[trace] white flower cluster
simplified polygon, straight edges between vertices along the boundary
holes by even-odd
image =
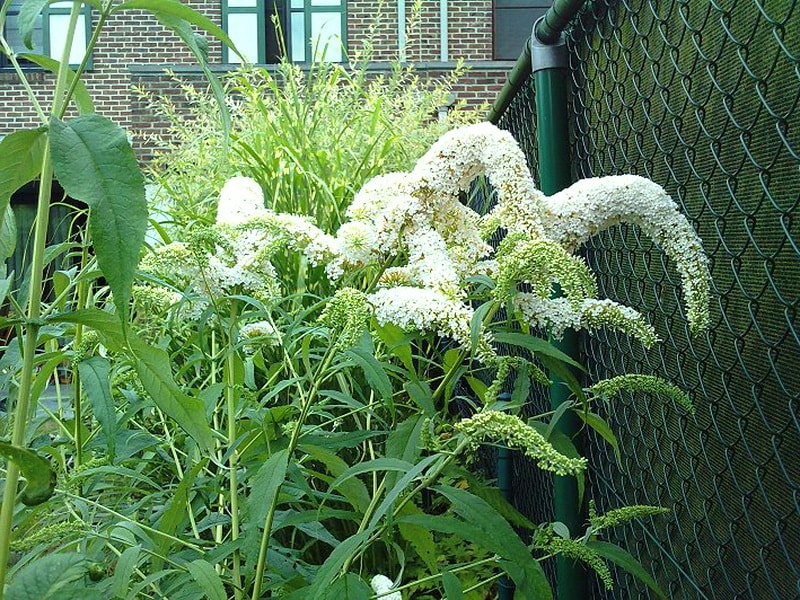
[[[380,261],[394,262],[381,278],[382,289],[370,295],[379,321],[447,335],[465,345],[469,343],[469,326],[474,311],[466,302],[467,278],[480,273],[490,274],[510,298],[520,294],[515,303],[529,323],[550,329],[558,337],[567,327],[593,329],[606,325],[638,338],[649,347],[657,337],[640,313],[611,301],[594,299],[597,289],[585,265],[568,254],[591,235],[620,221],[632,221],[655,239],[676,262],[683,279],[690,323],[698,331],[708,323],[709,276],[707,262],[695,232],[662,188],[640,177],[630,176],[585,180],[548,199],[535,187],[522,152],[510,134],[485,123],[460,128],[442,136],[418,162],[412,173],[394,173],[374,178],[359,191],[347,213],[349,219],[336,234],[335,244],[325,244],[336,257],[328,265],[329,276],[338,277],[348,268]],[[458,196],[479,175],[486,175],[497,193],[497,206],[483,218],[460,202]],[[496,261],[484,238],[501,226],[518,247]],[[569,302],[550,298],[555,283],[568,293]],[[518,284],[528,282],[536,296],[516,291]],[[482,334],[482,346],[488,345],[488,338]]]
[[[276,245],[274,230],[262,227],[262,221],[271,214],[264,206],[263,194],[257,182],[245,177],[234,177],[225,184],[220,196],[216,225],[210,228],[190,231],[186,240],[157,247],[140,262],[140,269],[183,291],[187,300],[180,308],[182,317],[190,319],[198,317],[218,297],[231,294],[247,294],[266,302],[280,293],[276,272],[269,258]]]
[[[608,299],[597,300],[589,297],[576,305],[565,298],[544,298],[528,293],[520,293],[514,297],[514,305],[522,314],[524,319],[534,326],[547,330],[555,339],[561,339],[567,329],[585,329],[591,331],[604,326],[616,329],[630,336],[639,338],[646,347],[651,347],[658,339],[653,328],[638,311]]]
[[[680,213],[677,205],[662,187],[647,179],[632,174],[580,180],[565,190],[546,198],[546,211],[543,216],[547,235],[571,252],[591,236],[620,222],[633,223],[662,247],[669,258],[674,261],[681,276],[689,323],[696,333],[706,328],[709,323],[710,276],[707,259],[698,236],[686,218]]]
[[[378,574],[373,577],[370,582],[370,585],[377,596],[381,600],[402,600],[402,594],[398,591],[391,591],[394,587],[394,582],[384,575]]]
[[[239,335],[246,353],[254,353],[261,345],[270,346],[276,346],[281,342],[278,333],[269,321],[261,321],[253,322],[242,325],[239,330]]]
[[[683,282],[690,324],[696,332],[708,325],[709,271],[698,236],[663,188],[641,177],[623,176],[584,180],[549,198],[534,187],[523,153],[511,135],[486,122],[457,129],[444,134],[409,172],[377,176],[364,185],[345,214],[348,219],[333,236],[321,230],[304,216],[273,213],[264,208],[260,190],[254,181],[239,177],[227,182],[221,195],[218,222],[236,233],[232,241],[237,260],[233,264],[209,260],[209,267],[221,290],[253,282],[236,274],[253,264],[255,273],[270,271],[263,231],[281,231],[287,245],[304,253],[314,265],[324,264],[330,280],[336,281],[348,270],[374,264],[384,269],[378,289],[367,296],[380,323],[391,322],[403,328],[437,332],[469,347],[473,307],[468,303],[469,277],[487,273],[498,282],[496,296],[500,301],[512,298],[526,320],[561,336],[566,328],[594,329],[606,325],[640,338],[647,346],[657,341],[652,329],[638,312],[608,300],[595,300],[596,286],[584,263],[569,255],[588,237],[621,221],[633,222],[656,241],[676,263]],[[485,175],[497,192],[497,205],[483,218],[460,202],[459,196],[478,175]],[[485,238],[500,226],[508,232],[508,253],[498,252],[497,261]],[[481,331],[480,345],[484,357],[492,355],[489,337]],[[556,283],[566,294],[569,301],[549,298]],[[518,285],[527,282],[528,290],[520,293]]]

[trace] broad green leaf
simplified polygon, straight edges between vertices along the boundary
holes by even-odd
[[[495,308],[494,302],[485,302],[475,310],[472,316],[470,326],[470,353],[474,355],[475,351],[477,350],[481,332],[483,331],[484,325],[483,321],[488,313]]]
[[[20,496],[20,500],[26,505],[32,506],[42,503],[52,496],[56,483],[56,474],[48,461],[29,449],[19,447],[0,441],[0,454],[15,464],[26,481],[26,485]]]
[[[117,425],[114,399],[112,394],[109,381],[110,365],[107,359],[100,356],[94,356],[78,362],[78,371],[81,382],[81,388],[91,403],[94,415],[101,427],[102,434],[105,438],[108,453],[113,460]]]
[[[466,480],[470,492],[482,499],[490,505],[507,521],[514,527],[534,530],[537,526],[514,507],[503,495],[499,488],[485,484],[481,478],[475,476],[468,469],[457,469],[458,476]]]
[[[391,323],[375,327],[375,331],[391,353],[399,358],[409,373],[415,373],[415,369],[410,342],[411,337],[401,328]]]
[[[5,206],[5,215],[0,215],[0,263],[4,263],[6,259],[12,256],[15,250],[17,238],[17,229],[16,218],[9,204]]]
[[[119,320],[111,313],[95,308],[83,309],[66,313],[58,314],[48,318],[48,322],[52,322],[59,323],[64,322],[83,325],[96,331],[100,336],[104,345],[114,352],[121,352],[124,350],[125,340]]]
[[[432,391],[428,383],[424,381],[408,381],[403,386],[408,395],[421,410],[424,415],[431,417],[435,415],[436,411],[433,399]]]
[[[613,431],[607,421],[594,412],[579,410],[574,411],[584,422],[587,425],[596,431],[613,448],[618,464],[622,465],[619,443]]]
[[[227,600],[227,595],[222,580],[212,564],[202,559],[197,559],[187,564],[188,571],[202,590],[208,600]]]
[[[407,541],[429,569],[435,572],[438,568],[437,559],[437,547],[433,536],[430,530],[424,527],[410,523],[397,522],[399,534]],[[418,514],[423,514],[420,508],[418,508],[414,502],[407,502],[398,515],[399,518],[409,515]]]
[[[30,562],[15,575],[5,591],[5,600],[64,600],[65,587],[84,576],[87,570],[87,561],[83,555],[58,553],[43,556]]]
[[[354,573],[348,573],[337,579],[328,589],[325,593],[324,600],[368,600],[374,596],[374,594],[370,586]]]
[[[277,493],[286,476],[289,458],[288,451],[285,449],[273,454],[259,469],[253,478],[251,485],[251,493],[247,500],[248,516],[258,527],[262,527],[268,510],[273,502],[277,502]]]
[[[472,390],[480,401],[484,403],[486,399],[486,394],[488,387],[484,382],[477,378],[468,376],[465,379]]]
[[[553,381],[553,385],[566,385],[569,389],[582,402],[586,400],[586,395],[582,385],[573,372],[564,362],[546,355],[539,355],[538,358],[545,367],[550,370],[550,377]]]
[[[392,386],[388,376],[381,363],[375,358],[373,354],[360,347],[355,347],[345,352],[346,355],[361,368],[365,375],[367,382],[379,395],[385,401],[390,402],[392,397]]]
[[[10,289],[13,282],[13,273],[6,277],[0,278],[0,305],[2,305]],[[0,273],[5,273],[5,266],[0,263]],[[4,325],[0,325],[0,327],[4,327]]]
[[[168,555],[171,543],[168,537],[176,534],[178,526],[187,518],[187,504],[190,498],[189,493],[197,476],[207,464],[207,459],[203,459],[194,465],[183,477],[172,494],[159,522],[158,530],[165,535],[158,540],[159,547],[157,552],[153,554],[152,567],[153,572],[160,570],[163,565],[163,557]]]
[[[41,172],[42,163],[46,139],[43,128],[22,130],[13,132],[0,140],[0,219],[5,220],[11,196],[22,186],[38,177]]]
[[[643,582],[646,585],[661,599],[667,600],[667,597],[654,579],[630,553],[616,545],[608,542],[598,541],[589,541],[585,545],[602,557],[612,562]]]
[[[124,550],[118,559],[114,570],[114,574],[112,582],[112,587],[114,598],[118,598],[125,599],[131,582],[131,578],[138,562],[141,546],[132,546]]]
[[[546,431],[544,435],[545,439],[549,439],[550,435],[564,414],[573,407],[573,402],[569,400],[560,403],[554,412],[548,424]]]
[[[79,117],[67,123],[51,116],[49,134],[55,175],[69,196],[84,201],[90,208],[89,227],[98,263],[113,293],[117,312],[122,322],[126,324],[129,307],[130,292],[147,226],[147,205],[142,174],[124,131],[104,117],[93,114]]]
[[[74,102],[79,114],[83,115],[95,113],[94,105],[85,83],[78,77],[71,100]],[[34,63],[47,70],[58,75],[60,68],[60,61],[54,59],[48,56],[38,54],[26,53],[20,55],[20,57]],[[67,67],[66,74],[66,82],[68,86],[72,85],[78,75],[71,69]]]
[[[545,355],[584,371],[586,369],[571,357],[560,350],[546,340],[538,337],[522,333],[512,332],[493,332],[493,337],[496,343],[513,345],[527,349],[538,357]]]
[[[529,598],[551,598],[552,594],[548,581],[541,567],[507,521],[485,501],[467,491],[454,487],[441,485],[433,488],[439,493],[446,497],[451,503],[454,511],[467,522],[473,524],[480,529],[484,537],[476,543],[514,564],[522,570],[522,574],[508,573],[514,578],[518,589]]]
[[[442,582],[445,594],[445,598],[448,600],[462,600],[463,594],[461,583],[456,575],[449,571],[442,571]]]
[[[210,451],[213,446],[211,429],[206,419],[203,401],[198,398],[190,396],[183,392],[175,382],[172,375],[169,355],[162,349],[151,346],[131,335],[129,342],[129,352],[133,361],[133,365],[144,388],[152,398],[158,408],[170,417],[194,439],[200,447]]]

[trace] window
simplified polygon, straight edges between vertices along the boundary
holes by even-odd
[[[70,12],[74,4],[70,1],[54,2],[45,8],[36,18],[32,35],[32,48],[26,47],[19,26],[19,11],[24,0],[6,0],[10,3],[4,28],[4,36],[12,49],[19,54],[27,53],[44,55],[60,60],[66,36]],[[91,31],[90,6],[83,5],[70,52],[69,60],[71,65],[77,66],[83,58]],[[7,56],[0,51],[0,68],[10,68],[11,64]],[[34,66],[31,62],[20,59],[20,64],[24,66]]]
[[[340,62],[344,59],[345,25],[345,15],[344,0],[223,0],[223,27],[237,48],[250,63],[277,63],[284,50],[292,62],[304,62],[319,61]],[[223,62],[238,63],[242,61],[238,56],[223,48]]]
[[[534,22],[545,13],[552,3],[552,0],[494,0],[494,59],[499,60],[516,60],[523,51],[525,42],[530,38]]]

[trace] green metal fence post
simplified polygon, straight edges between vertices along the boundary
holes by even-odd
[[[570,157],[568,95],[567,77],[569,64],[566,46],[563,36],[559,35],[549,43],[543,43],[537,38],[536,29],[541,20],[534,25],[534,31],[531,37],[531,59],[535,90],[536,120],[540,183],[541,192],[551,195],[572,184]],[[583,525],[583,513],[578,493],[577,480],[573,477],[554,476],[554,493],[555,519],[565,524],[575,536]],[[583,600],[587,595],[586,574],[582,567],[570,559],[559,557],[557,561],[557,595],[559,600]],[[551,405],[554,409],[569,399],[569,389],[554,376],[550,392]],[[556,429],[574,440],[580,428],[577,418],[571,413],[567,413],[560,420]],[[577,355],[577,339],[568,332],[557,345],[564,352],[573,357]]]

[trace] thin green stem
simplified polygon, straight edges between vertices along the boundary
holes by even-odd
[[[42,174],[39,189],[31,269],[31,277],[27,308],[27,319],[24,326],[23,361],[16,405],[12,410],[9,398],[9,417],[13,411],[14,419],[11,442],[15,446],[24,446],[30,409],[31,391],[34,379],[34,366],[36,349],[38,345],[39,322],[43,289],[44,258],[48,225],[53,173],[49,142],[44,147]],[[19,472],[15,463],[9,461],[7,469],[5,486],[0,511],[0,600],[3,598],[8,564],[11,531],[19,477]]]
[[[228,326],[228,340],[224,374],[225,384],[227,423],[227,439],[229,448],[233,448],[237,439],[236,416],[236,352],[234,342],[234,329],[238,314],[236,302],[233,301],[230,312],[230,322]],[[238,454],[237,450],[233,449],[229,451],[229,481],[231,525],[231,540],[236,541],[240,536],[237,468]],[[242,596],[241,573],[241,557],[238,549],[235,549],[232,556],[233,563],[232,572],[235,600],[241,600]]]
[[[330,346],[314,376],[312,387],[307,395],[303,394],[302,386],[299,390],[302,402],[300,415],[292,432],[287,450],[287,454],[290,460],[296,449],[300,439],[303,425],[313,402],[323,381],[323,375],[330,365],[337,351],[336,346]],[[262,582],[266,565],[266,559],[273,522],[278,500],[282,486],[282,481],[276,489],[269,503],[261,539],[252,595],[252,600],[258,600],[261,592]],[[293,376],[297,378],[297,373],[292,364],[291,358],[286,355],[285,346],[281,344]]]

